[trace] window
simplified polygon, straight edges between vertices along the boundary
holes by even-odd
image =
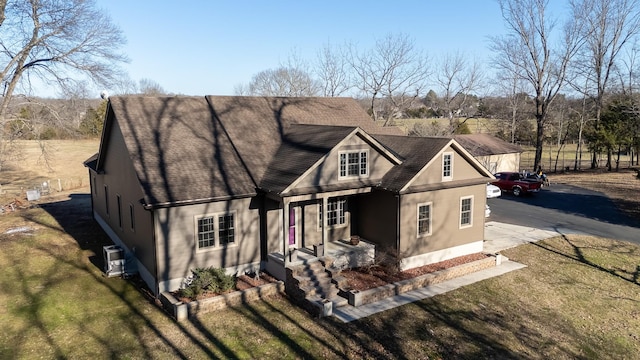
[[[226,214],[218,217],[219,228],[218,226],[219,241],[221,245],[225,245],[229,244],[234,243],[235,230],[234,227],[234,214]]]
[[[359,151],[339,152],[339,178],[365,177],[368,176],[368,150],[363,150]]]
[[[135,217],[134,206],[131,204],[129,204],[130,223],[130,230],[135,232]]]
[[[235,243],[235,213],[225,213],[221,214],[209,215],[197,218],[196,224],[197,228],[197,235],[198,249],[204,249],[219,246],[226,246]]]
[[[104,185],[104,190],[105,204],[105,208],[107,217],[109,217],[109,203],[108,190],[108,186],[106,185]]]
[[[443,181],[452,180],[453,157],[453,153],[444,153],[442,159],[442,177]]]
[[[121,196],[117,194],[117,202],[118,220],[118,226],[121,230],[122,228],[122,221],[121,202]]]
[[[346,224],[346,215],[345,217],[346,199],[336,199],[334,200],[329,200],[327,204],[327,226],[340,226]],[[322,227],[323,215],[322,203],[320,203],[318,207],[318,212],[319,216],[318,219],[319,229],[323,228]]]
[[[418,231],[418,236],[424,236],[431,235],[431,216],[432,218],[431,209],[431,202],[426,204],[418,204],[418,221],[417,225]]]
[[[472,226],[472,219],[473,197],[467,197],[461,198],[460,205],[460,228]]]

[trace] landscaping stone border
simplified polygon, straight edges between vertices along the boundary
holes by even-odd
[[[161,293],[161,301],[164,308],[179,322],[187,319],[193,316],[226,308],[226,307],[244,304],[274,296],[285,292],[284,282],[279,281],[267,284],[243,290],[236,291],[221,295],[196,301],[186,303],[179,300],[170,293],[166,292]]]
[[[351,290],[340,294],[346,295],[349,304],[355,307],[379,301],[383,299],[404,293],[413,290],[438,283],[499,265],[504,260],[502,255],[489,255],[487,258],[456,266],[439,271],[423,275],[410,279],[400,281],[379,287],[363,291]]]

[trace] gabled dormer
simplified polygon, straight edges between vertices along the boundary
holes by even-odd
[[[302,193],[311,193],[329,189],[333,190],[376,185],[396,165],[402,164],[402,160],[374,138],[358,127],[325,126],[311,125],[293,125],[286,131],[283,143],[271,163],[261,185],[264,190],[281,194]]]

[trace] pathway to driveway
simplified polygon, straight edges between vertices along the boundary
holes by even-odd
[[[348,305],[334,309],[333,316],[344,322],[348,322],[413,302],[448,292],[473,283],[494,277],[526,267],[525,265],[512,261],[503,261],[501,265],[463,276],[437,284],[431,285],[379,301],[375,303],[355,307]],[[560,235],[558,232],[548,231],[522,226],[496,222],[487,222],[485,226],[485,235],[484,252],[494,254],[506,249]]]

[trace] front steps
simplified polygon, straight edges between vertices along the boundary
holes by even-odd
[[[320,317],[327,316],[332,316],[334,308],[347,305],[349,300],[338,295],[339,290],[337,285],[346,280],[339,275],[339,270],[333,268],[333,259],[327,257],[323,257],[303,262],[302,264],[291,266],[286,269],[285,289],[287,294],[300,306],[307,310],[313,315]]]

